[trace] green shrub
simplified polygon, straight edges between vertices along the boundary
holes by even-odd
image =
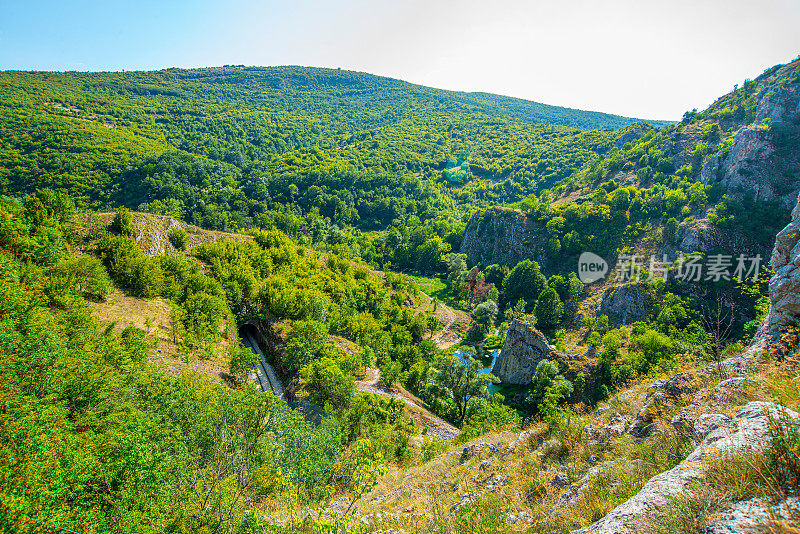
[[[164,276],[158,261],[148,258],[144,255],[134,239],[128,236],[114,236],[106,235],[101,240],[99,248],[101,256],[113,280],[121,287],[137,297],[150,298],[159,295],[164,286]]]
[[[328,329],[326,324],[313,320],[298,321],[293,324],[288,336],[288,341],[282,357],[285,370],[290,374],[295,374],[303,367],[313,361],[326,355],[332,355],[332,346],[328,338]]]
[[[69,275],[77,286],[79,291],[88,297],[95,300],[104,300],[113,290],[113,286],[108,274],[101,261],[91,256],[83,255],[74,255],[67,258],[53,267],[50,271],[60,273],[65,275]]]
[[[169,241],[176,250],[181,251],[185,251],[188,245],[189,241],[189,237],[187,233],[184,229],[180,228],[174,228],[169,232],[168,237]]]
[[[250,349],[241,346],[233,342],[229,351],[229,370],[232,375],[242,381],[246,381],[249,377],[252,371],[252,367],[259,357]]]
[[[300,370],[300,377],[304,386],[309,393],[312,401],[318,405],[324,406],[328,409],[332,408],[337,411],[346,409],[350,402],[355,390],[355,383],[353,377],[342,370],[335,360],[328,358],[322,358],[313,361]]]
[[[110,230],[117,235],[130,236],[134,233],[131,213],[126,207],[119,207],[116,211],[114,217],[110,226]]]
[[[277,406],[267,421],[266,430],[281,438],[275,442],[273,453],[275,463],[290,481],[313,493],[314,488],[325,482],[341,452],[341,435],[338,426],[333,418],[324,418],[319,427],[307,421],[298,410],[285,411],[283,406]]]

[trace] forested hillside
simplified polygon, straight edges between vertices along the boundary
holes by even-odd
[[[746,81],[702,112],[688,111],[679,124],[651,124],[484,94],[452,93],[354,72],[296,67],[199,69],[125,73],[0,73],[0,530],[11,532],[415,532],[594,531],[699,532],[729,507],[759,496],[785,507],[796,497],[800,448],[797,415],[770,402],[798,409],[798,275],[792,260],[800,225],[800,59]],[[587,281],[578,265],[588,252],[607,276]],[[259,375],[268,366],[282,388],[264,388]],[[722,432],[734,433],[753,447],[741,453]],[[725,461],[717,462],[702,447],[713,447]],[[765,261],[772,254],[775,277]]]
[[[354,149],[343,158],[346,168],[424,173],[441,172],[451,157],[476,152],[479,175],[502,179],[523,168],[517,161],[501,161],[500,152],[511,152],[504,139],[511,134],[537,151],[552,151],[551,160],[570,156],[570,149],[557,139],[553,146],[546,138],[577,135],[575,128],[617,128],[633,123],[634,119],[555,107],[514,99],[442,91],[357,72],[295,67],[227,68],[124,73],[51,73],[5,72],[0,74],[1,183],[6,192],[31,191],[42,184],[66,187],[94,202],[109,201],[107,187],[125,166],[141,156],[179,150],[244,167],[254,163],[274,170],[295,166],[298,157],[303,168],[317,163],[304,152],[292,156],[293,151],[304,149],[322,150],[325,163],[341,163],[337,149]],[[600,148],[596,136],[580,144],[580,150]],[[561,164],[561,175],[575,169],[575,163]],[[537,174],[548,178],[555,170],[540,168]],[[537,124],[559,125],[545,130]]]

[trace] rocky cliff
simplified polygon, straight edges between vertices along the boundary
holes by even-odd
[[[656,302],[655,293],[645,284],[628,284],[609,288],[604,291],[598,315],[607,315],[612,324],[630,324],[634,322],[646,320]]]
[[[561,353],[557,352],[553,346],[549,345],[544,335],[531,324],[514,319],[509,327],[504,345],[491,372],[505,383],[521,385],[529,384],[539,362],[544,359],[556,359],[563,362],[564,357]]]
[[[494,206],[486,211],[473,213],[465,229],[461,252],[466,254],[471,263],[488,265],[497,263],[512,266],[524,259],[531,259],[543,265],[547,258],[546,251],[547,239],[543,226],[531,220],[522,211]]]
[[[800,197],[792,213],[792,221],[782,230],[778,233],[770,262],[774,272],[769,284],[770,312],[761,333],[774,336],[781,327],[800,318]]]
[[[642,519],[659,507],[689,492],[692,484],[703,478],[705,468],[709,459],[720,458],[744,449],[755,451],[762,450],[769,441],[769,421],[782,417],[788,417],[798,421],[798,414],[781,406],[765,402],[751,402],[739,409],[733,419],[725,425],[718,425],[706,434],[700,444],[688,457],[675,467],[650,479],[636,495],[610,512],[602,519],[579,532],[583,534],[616,534],[640,531]],[[711,532],[741,532],[742,522],[734,522],[727,518],[726,528],[734,527],[734,530],[722,530],[722,525],[712,525]],[[745,516],[744,520],[753,519]]]
[[[753,81],[752,98],[757,100],[753,121],[745,125],[732,124],[731,128],[737,128],[729,146],[723,145],[720,151],[707,157],[703,163],[700,178],[702,182],[708,185],[720,183],[729,195],[740,198],[746,195],[753,195],[756,199],[776,201],[787,209],[791,209],[800,187],[800,155],[797,147],[786,134],[800,123],[800,80],[796,73],[798,61],[778,68],[775,72],[763,75]]]

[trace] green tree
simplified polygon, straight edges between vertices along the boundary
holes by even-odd
[[[627,211],[630,205],[631,199],[630,190],[627,188],[617,188],[610,196],[610,206],[614,209],[618,211]]]
[[[540,295],[534,309],[534,314],[537,318],[537,324],[544,328],[549,329],[555,328],[560,324],[564,309],[563,305],[556,291],[552,288],[546,288]]]
[[[538,406],[540,412],[546,416],[552,417],[556,412],[558,408],[558,403],[573,393],[573,387],[572,383],[559,373],[559,368],[556,361],[544,359],[538,363],[534,374],[532,378],[532,387],[526,399],[528,403]]]
[[[176,250],[181,251],[185,251],[189,242],[189,237],[187,233],[184,229],[180,228],[174,228],[169,232],[168,237],[170,242]]]
[[[663,230],[663,239],[664,243],[670,244],[674,243],[679,225],[680,224],[675,218],[671,218],[666,221]]]
[[[509,272],[508,266],[496,264],[492,264],[484,269],[484,276],[487,282],[494,284],[496,288],[501,288],[504,281]]]
[[[381,383],[387,388],[392,389],[399,380],[402,369],[402,366],[400,362],[392,361],[391,359],[387,358],[383,363],[379,365]]]
[[[442,241],[440,237],[437,236],[425,241],[422,245],[417,248],[416,255],[415,268],[420,271],[433,272],[437,272],[441,270],[444,264],[442,260],[443,256],[450,251],[450,245]]]
[[[78,290],[86,296],[95,300],[104,300],[113,290],[113,286],[108,274],[101,261],[94,257],[86,255],[72,255],[50,268],[51,274],[58,274],[64,277],[68,277],[70,281],[76,285]]]
[[[633,345],[644,355],[644,362],[637,367],[640,372],[647,372],[650,367],[659,363],[660,361],[669,359],[674,353],[674,342],[669,336],[653,330],[648,330],[638,336],[634,336]]]
[[[501,295],[501,304],[503,305],[523,299],[527,302],[533,302],[539,296],[546,286],[546,278],[541,272],[537,262],[530,260],[523,260],[516,265],[509,273],[503,283]]]
[[[436,367],[435,383],[438,388],[438,393],[449,400],[452,404],[453,410],[453,419],[460,427],[472,408],[481,399],[485,400],[489,397],[488,384],[500,382],[494,375],[481,373],[481,364],[474,359],[467,357],[463,363],[456,355],[445,355],[437,362]]]
[[[324,323],[311,319],[309,320],[297,321],[293,324],[288,336],[288,340],[282,358],[286,373],[293,374],[314,360],[330,353],[332,346],[328,337],[328,328]]]
[[[458,284],[462,282],[468,271],[466,258],[466,254],[454,253],[450,253],[445,256],[445,262],[447,267],[448,277],[448,281],[452,284]]]
[[[349,404],[355,390],[354,378],[343,371],[334,359],[325,357],[311,362],[300,371],[301,382],[309,393],[313,402],[321,406],[329,406],[338,411],[346,409]]]
[[[478,324],[487,329],[495,322],[498,312],[498,305],[492,300],[489,300],[477,305],[473,310],[472,314]]]
[[[129,210],[125,207],[121,205],[116,211],[110,227],[111,231],[119,235],[125,236],[129,236],[133,235],[133,229],[132,216]]]

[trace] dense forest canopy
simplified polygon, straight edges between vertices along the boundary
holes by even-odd
[[[92,202],[109,202],[106,186],[126,165],[144,156],[175,149],[243,167],[254,163],[283,172],[317,165],[321,159],[325,164],[391,172],[426,173],[441,172],[450,158],[474,153],[477,175],[498,180],[515,174],[547,178],[564,166],[565,146],[580,129],[618,128],[637,122],[633,119],[568,109],[488,95],[449,92],[356,72],[296,67],[227,68],[116,73],[66,73],[0,72],[1,184],[6,192],[32,192],[37,186],[52,185],[69,188]],[[529,157],[550,149],[553,163],[534,170],[516,160],[503,160],[501,155],[514,149],[503,141],[509,134],[525,145],[533,145]],[[602,148],[597,134],[579,143],[581,150]],[[579,166],[586,154],[581,152],[578,161],[567,164],[562,174]],[[540,124],[554,125],[543,130]]]

